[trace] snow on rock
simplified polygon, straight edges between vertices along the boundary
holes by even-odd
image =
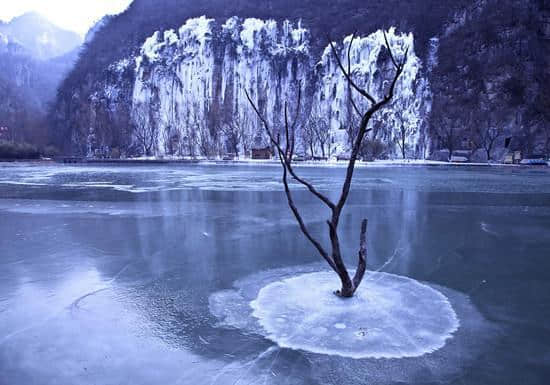
[[[425,116],[422,112],[422,93],[429,89],[420,75],[421,63],[414,53],[414,39],[412,34],[397,34],[392,27],[386,34],[395,59],[400,61],[408,51],[408,56],[403,73],[396,86],[395,97],[389,106],[373,117],[372,126],[377,137],[395,148],[395,142],[399,136],[398,131],[403,125],[407,132],[407,140],[406,147],[416,156],[420,155],[422,140],[426,135],[422,130],[421,122]],[[349,146],[345,139],[346,129],[349,124],[358,124],[356,113],[349,102],[350,88],[329,46],[325,50],[317,67],[319,78],[318,87],[313,99],[314,110],[320,115],[329,117],[331,126],[336,133],[341,128],[339,141],[340,147],[337,151],[345,151]],[[384,32],[380,30],[365,37],[354,39],[350,52],[350,69],[355,81],[377,100],[382,100],[393,77],[394,71],[385,45]],[[341,62],[347,67],[347,55],[353,36],[347,36],[342,44],[334,43],[339,49]],[[369,107],[369,101],[352,91],[351,96],[363,112]]]
[[[253,313],[266,333],[267,337],[283,347],[318,353],[355,358],[394,358],[417,357],[440,349],[459,327],[458,319],[452,307],[445,296],[428,286],[411,279],[384,273],[368,273],[364,283],[353,298],[344,301],[331,293],[339,284],[337,276],[331,272],[318,272],[300,275],[272,283],[261,289],[257,298],[251,302]]]
[[[267,145],[268,140],[245,96],[246,89],[276,131],[281,128],[285,100],[289,103],[291,110],[295,107],[296,94],[300,86],[304,98],[299,116],[298,139],[305,124],[311,116],[318,115],[328,119],[330,126],[330,153],[335,154],[349,150],[349,141],[346,129],[352,120],[347,84],[330,51],[326,49],[320,60],[315,58],[310,48],[310,32],[299,23],[233,17],[222,22],[204,16],[188,20],[177,32],[172,30],[156,32],[145,41],[137,58],[132,113],[136,129],[146,131],[153,140],[152,152],[156,155],[212,156],[230,152],[249,152],[251,147]],[[405,125],[408,131],[407,147],[412,155],[421,155],[424,135],[422,123],[427,110],[422,104],[430,88],[421,75],[422,64],[414,52],[413,34],[398,34],[391,28],[387,33],[396,57],[400,59],[408,48],[409,55],[402,78],[398,81],[394,103],[373,121],[377,137],[389,144],[391,153],[396,153],[397,126]],[[383,32],[379,31],[367,36],[356,39],[352,47],[351,62],[354,79],[376,97],[382,97],[394,72],[387,50],[384,46]],[[351,38],[347,36],[342,43],[337,43],[337,50],[344,60]],[[238,146],[232,146],[227,127],[237,127],[239,139]],[[366,101],[355,94],[355,100],[362,107],[367,107]],[[312,150],[320,152],[317,144]]]

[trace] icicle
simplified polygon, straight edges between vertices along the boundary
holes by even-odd
[[[233,151],[228,144],[227,129],[231,124],[238,125],[243,137],[237,149],[240,153],[252,147],[266,145],[267,139],[244,95],[244,89],[249,92],[272,124],[281,123],[285,100],[293,108],[299,80],[305,98],[300,116],[304,122],[312,110],[329,120],[336,151],[344,152],[349,149],[346,134],[341,128],[350,125],[351,115],[348,86],[328,47],[324,51],[319,61],[312,57],[310,47],[310,32],[299,22],[295,24],[288,21],[278,24],[273,20],[229,18],[219,28],[214,20],[203,17],[188,20],[178,31],[157,32],[146,40],[136,61],[136,79],[133,98],[133,116],[135,121],[154,128],[154,154],[159,155],[171,154],[184,155],[216,155]],[[401,58],[408,48],[409,54],[403,75],[396,86],[396,97],[391,106],[376,117],[374,124],[381,126],[378,137],[389,144],[391,156],[398,153],[396,141],[399,127],[405,126],[408,133],[406,146],[414,153],[422,136],[421,124],[428,110],[422,103],[430,89],[421,75],[421,63],[414,53],[414,40],[412,34],[397,34],[393,28],[386,32],[396,58]],[[384,44],[383,31],[378,31],[370,35],[356,39],[351,50],[351,67],[355,81],[378,98],[382,98],[393,72]],[[338,44],[344,64],[351,35]],[[355,102],[365,108],[366,101],[355,94]]]

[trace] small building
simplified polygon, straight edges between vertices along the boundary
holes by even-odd
[[[548,164],[546,160],[546,156],[543,154],[530,154],[523,158],[520,162],[520,164],[525,165],[542,165],[546,166]]]
[[[466,163],[468,162],[468,158],[463,156],[453,155],[450,160],[451,163]]]
[[[253,148],[252,151],[252,159],[259,159],[266,160],[271,159],[272,155],[271,153],[271,149],[268,147],[264,147],[266,148]]]
[[[351,154],[349,153],[341,153],[336,156],[337,161],[349,161],[351,158]]]
[[[450,162],[453,163],[466,163],[470,161],[470,151],[466,150],[458,150],[453,152],[450,158]]]
[[[514,162],[514,157],[513,153],[509,153],[505,155],[503,162],[505,164],[513,164]]]

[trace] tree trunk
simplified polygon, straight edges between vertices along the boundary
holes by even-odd
[[[239,158],[239,153],[238,144],[236,141],[234,144],[234,151],[236,158]]]
[[[366,258],[367,254],[366,243],[366,234],[368,221],[364,219],[361,226],[360,245],[358,260],[358,265],[353,280],[350,277],[341,255],[338,236],[333,223],[329,221],[330,237],[333,250],[332,256],[335,263],[335,270],[341,281],[341,289],[335,292],[336,295],[345,298],[349,298],[353,297],[361,283],[365,274],[367,265]]]
[[[405,146],[406,144],[406,137],[404,128],[402,126],[401,135],[401,141],[402,159],[404,160],[406,156]]]

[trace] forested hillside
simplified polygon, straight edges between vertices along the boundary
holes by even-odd
[[[77,60],[80,38],[77,34],[57,27],[35,13],[28,13],[15,18],[8,23],[0,23],[0,126],[4,128],[0,140],[27,142],[44,147],[48,141],[47,125],[47,110],[55,100],[57,88]]]

